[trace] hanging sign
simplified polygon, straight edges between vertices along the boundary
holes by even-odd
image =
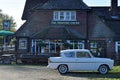
[[[6,30],[10,30],[10,20],[4,20],[3,25],[3,29]]]

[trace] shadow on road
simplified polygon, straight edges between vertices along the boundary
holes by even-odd
[[[97,72],[70,72],[64,75],[65,76],[79,77],[90,78],[119,78],[120,80],[120,72],[109,72],[109,73],[104,75],[100,74]]]

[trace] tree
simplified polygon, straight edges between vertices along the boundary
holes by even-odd
[[[4,29],[3,28],[3,24],[4,20],[10,20],[10,31],[11,31],[15,32],[16,30],[15,31],[16,23],[13,18],[12,16],[8,16],[7,14],[3,14],[1,9],[0,11],[0,30]]]
[[[16,23],[13,18],[13,17],[6,14],[3,14],[1,8],[0,10],[0,30],[3,30],[3,24],[4,20],[9,20],[10,22],[10,31],[15,32],[16,30],[15,31]],[[0,36],[0,44],[3,44],[3,36]]]

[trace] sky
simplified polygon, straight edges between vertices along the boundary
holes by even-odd
[[[17,24],[16,29],[17,29],[25,22],[21,20],[21,19],[23,12],[24,7],[25,5],[25,1],[27,0],[0,0],[0,10],[1,8],[3,13],[13,17],[15,21]],[[89,6],[110,6],[110,1],[112,0],[82,0]],[[118,4],[120,7],[120,0],[118,0]]]

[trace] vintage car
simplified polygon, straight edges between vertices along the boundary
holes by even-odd
[[[114,63],[114,61],[110,59],[106,58],[97,58],[93,56],[89,50],[85,49],[71,49],[69,50],[63,50],[59,53],[61,53],[60,55],[62,56],[58,57],[50,57],[48,60],[48,65],[47,67],[52,69],[56,69],[58,70],[60,74],[64,74],[71,71],[99,71],[99,73],[104,74],[108,73],[109,70],[112,70]]]

